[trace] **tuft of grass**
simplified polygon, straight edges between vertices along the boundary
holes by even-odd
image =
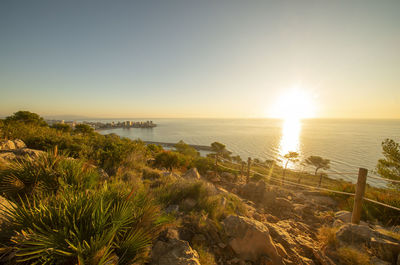
[[[383,234],[396,239],[399,240],[400,240],[400,233],[395,232],[390,230],[384,229],[377,229],[377,231]]]
[[[196,243],[193,247],[198,253],[199,254],[199,258],[200,264],[205,265],[217,265],[214,255],[205,247],[201,245],[196,245]]]
[[[153,180],[161,178],[163,175],[161,170],[155,169],[148,167],[144,167],[142,170],[142,175],[143,179],[148,179]]]
[[[337,250],[337,254],[339,259],[342,264],[347,265],[369,265],[370,263],[370,258],[367,254],[355,249],[351,247],[342,247]]]
[[[322,245],[322,247],[335,247],[337,244],[336,233],[338,229],[338,228],[324,226],[320,228],[319,227],[317,237],[319,241]]]

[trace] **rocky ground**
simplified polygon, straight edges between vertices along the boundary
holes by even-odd
[[[194,221],[192,216],[181,210],[182,207],[188,209],[195,206],[197,202],[189,199],[178,205],[171,205],[165,211],[175,213],[180,223],[167,228],[153,245],[150,264],[159,265],[200,264],[199,253],[195,250],[195,246],[205,245],[217,264],[266,264],[285,264],[289,265],[300,264],[317,264],[326,265],[342,263],[336,252],[337,247],[349,246],[368,253],[371,258],[370,264],[394,264],[400,265],[400,240],[391,234],[382,232],[385,228],[364,222],[359,225],[350,224],[351,212],[340,211],[335,200],[316,191],[302,190],[284,186],[267,184],[263,181],[246,183],[226,172],[219,175],[211,172],[205,176],[200,176],[196,169],[192,169],[181,176],[174,174],[175,177],[193,181],[203,181],[217,194],[233,196],[240,200],[246,209],[246,215],[235,214],[227,216],[221,222],[217,223],[206,216],[200,220]],[[0,141],[0,167],[9,161],[25,156],[36,157],[41,151],[28,149],[22,141]],[[333,228],[336,246],[327,246],[326,242],[322,242],[318,231],[323,227]],[[0,197],[2,205],[8,203],[6,199]],[[221,200],[222,205],[227,202]],[[209,264],[215,264],[211,260]],[[164,174],[173,174],[168,172]]]

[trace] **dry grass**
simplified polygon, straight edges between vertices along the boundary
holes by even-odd
[[[200,264],[205,265],[215,265],[218,263],[216,263],[214,255],[207,250],[204,246],[198,245],[194,245],[194,249],[198,252]]]
[[[393,231],[384,229],[377,229],[377,231],[385,235],[389,236],[398,240],[400,240],[400,233],[397,233]]]
[[[342,247],[337,250],[337,254],[339,259],[342,264],[347,265],[369,265],[370,263],[370,258],[367,253],[360,252],[360,251],[350,247]]]
[[[324,226],[324,227],[319,228],[317,238],[318,236],[319,241],[322,245],[322,247],[335,247],[337,243],[336,237],[336,233],[338,229],[338,228]]]

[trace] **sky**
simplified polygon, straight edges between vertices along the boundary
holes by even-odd
[[[400,118],[400,0],[291,1],[231,0],[177,1],[173,0],[145,1],[107,1],[97,0],[43,1],[1,0],[0,8],[0,116],[7,116],[19,110],[29,110],[45,116],[72,115],[103,118],[141,117],[156,118],[170,117],[203,118],[258,118],[279,116],[278,110],[291,108],[291,114],[302,108],[304,116],[320,118]],[[289,104],[300,92],[299,103]]]

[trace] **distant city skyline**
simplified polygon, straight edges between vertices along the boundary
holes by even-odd
[[[7,1],[0,2],[0,117],[8,116],[19,110],[28,110],[46,117],[129,118],[283,118],[292,117],[386,119],[400,119],[400,1],[377,1],[373,0],[353,1],[199,1],[193,2],[172,0],[168,1]],[[291,92],[295,88],[302,93]]]

